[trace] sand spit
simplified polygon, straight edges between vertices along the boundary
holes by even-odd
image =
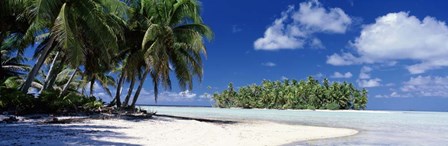
[[[21,122],[14,124],[0,123],[0,137],[2,137],[1,145],[29,145],[33,144],[40,145],[159,145],[163,146],[178,145],[188,146],[213,145],[231,145],[235,146],[239,145],[243,146],[256,145],[280,145],[300,141],[347,136],[356,134],[358,131],[350,129],[321,127],[312,126],[292,125],[260,121],[246,121],[234,123],[224,123],[202,122],[194,120],[185,120],[163,117],[156,117],[152,119],[143,119],[129,120],[119,119],[97,120],[87,120],[83,122],[67,124],[41,124],[34,122]]]

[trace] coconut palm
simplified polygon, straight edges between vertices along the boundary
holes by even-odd
[[[24,72],[28,71],[30,68],[28,65],[21,63],[26,59],[22,57],[24,56],[18,55],[14,55],[14,51],[12,49],[8,48],[2,48],[5,46],[2,46],[1,52],[2,58],[1,56],[2,59],[0,63],[1,65],[0,72],[0,83],[6,79],[10,77],[22,75],[24,75]]]
[[[118,0],[86,0],[80,1],[58,0],[36,0],[31,4],[29,13],[33,20],[31,25],[25,35],[25,40],[31,39],[42,32],[48,29],[49,35],[40,44],[38,48],[40,53],[37,62],[29,74],[25,83],[21,88],[22,92],[26,92],[29,87],[30,83],[35,77],[48,55],[54,48],[58,48],[65,53],[68,61],[67,64],[73,68],[77,68],[82,65],[85,65],[85,70],[90,71],[89,64],[99,63],[107,67],[118,50],[118,46],[117,41],[122,38],[121,29],[124,22],[119,18],[114,9],[118,10],[120,6],[126,8],[125,4]]]
[[[17,59],[19,60],[23,59],[22,55],[24,47],[20,45],[22,41],[20,41],[29,25],[28,21],[22,12],[26,10],[26,7],[30,1],[28,0],[2,0],[0,3],[0,50],[0,70],[0,81],[4,81],[4,80],[12,75],[17,75],[18,71],[24,71],[24,66],[18,64]],[[11,56],[11,55],[13,52],[17,52],[16,58]]]
[[[143,29],[143,33],[141,46],[143,57],[145,64],[140,77],[140,82],[135,93],[131,107],[133,107],[138,99],[140,92],[143,87],[146,77],[150,75],[153,83],[155,95],[155,100],[157,103],[158,87],[160,84],[166,89],[171,89],[171,84],[170,73],[173,69],[181,89],[192,89],[193,83],[193,76],[202,79],[202,59],[201,54],[205,54],[205,48],[203,42],[203,36],[210,40],[212,36],[211,31],[203,22],[200,16],[200,6],[198,0],[142,0],[133,4],[136,15],[138,21],[131,23],[137,25],[139,29]],[[134,70],[139,70],[141,66],[137,66]]]

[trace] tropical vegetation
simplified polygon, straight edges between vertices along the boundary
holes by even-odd
[[[234,88],[232,83],[229,84],[228,89],[213,95],[213,99],[216,101],[215,106],[225,108],[235,107],[248,108],[258,108],[281,109],[328,109],[332,110],[345,109],[351,109],[360,110],[366,108],[367,100],[367,89],[356,89],[353,84],[345,82],[336,82],[330,83],[330,81],[325,78],[322,83],[312,77],[308,77],[308,79],[299,81],[295,80],[271,81],[265,80],[259,85],[252,85],[241,87],[237,90]]]
[[[37,109],[42,112],[78,111],[80,109],[94,109],[102,105],[102,101],[95,97],[95,87],[101,87],[114,100],[108,105],[126,109],[134,109],[146,79],[150,77],[154,90],[156,103],[159,87],[170,90],[172,81],[171,75],[174,75],[182,89],[192,89],[194,78],[202,79],[202,59],[206,53],[204,39],[210,40],[213,36],[211,29],[204,23],[200,15],[200,2],[195,0],[49,0],[0,0],[0,44],[1,48],[0,81],[0,111],[12,110],[25,113]],[[129,85],[127,94],[122,101],[121,92],[125,85]],[[36,53],[32,56],[28,56],[24,53],[31,50]],[[112,93],[111,87],[116,88],[116,92]],[[35,60],[34,64],[24,62]]]

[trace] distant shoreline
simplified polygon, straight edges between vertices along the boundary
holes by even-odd
[[[357,110],[322,110],[318,109],[314,110],[306,109],[268,109],[271,110],[283,110],[302,111],[331,111],[329,112],[340,111],[345,112],[345,111],[364,112],[448,112],[448,109],[447,111],[437,110],[403,110],[385,109],[375,109]],[[201,105],[163,105],[145,104],[135,104],[138,106],[146,106],[165,107],[196,107],[211,108],[215,108],[215,107],[211,106]],[[231,107],[233,108],[221,108],[224,109],[245,109],[243,108]],[[268,108],[249,108],[252,109],[258,109],[263,110]]]
[[[147,104],[136,104],[137,108],[139,106],[150,106],[165,107],[210,107],[210,108],[214,106],[197,105],[163,105]]]

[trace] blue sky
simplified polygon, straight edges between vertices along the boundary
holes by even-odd
[[[424,0],[336,0],[305,1],[293,0],[283,0],[279,1],[271,0],[226,0],[222,1],[210,0],[202,0],[203,19],[212,29],[215,33],[214,39],[206,43],[207,49],[207,58],[204,63],[204,77],[202,82],[195,81],[194,91],[181,91],[175,86],[172,91],[166,91],[161,94],[159,104],[200,105],[209,105],[213,104],[208,95],[226,89],[229,82],[233,82],[236,87],[259,83],[264,79],[272,80],[291,79],[304,79],[308,76],[313,76],[319,79],[326,77],[333,81],[348,81],[354,83],[357,87],[368,89],[369,93],[368,109],[379,110],[419,110],[448,111],[448,27],[446,23],[448,16],[445,10],[448,2],[441,0],[428,1]],[[152,85],[148,79],[138,103],[147,104],[153,104]],[[106,101],[111,100],[99,89],[96,95],[103,97]]]

